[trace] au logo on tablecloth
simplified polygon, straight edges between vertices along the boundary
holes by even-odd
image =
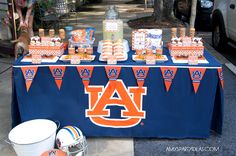
[[[174,78],[176,74],[177,70],[177,68],[175,67],[161,67],[161,70],[164,81],[165,83],[167,93],[168,92],[171,86],[172,82],[172,81]]]
[[[59,90],[60,90],[62,83],[62,82],[66,68],[66,66],[49,66],[49,68],[51,72],[51,73],[53,76],[55,80],[57,86]]]
[[[90,79],[92,76],[93,71],[94,67],[92,66],[87,66],[81,67],[83,66],[79,66],[78,65],[77,70],[80,76],[85,87],[87,87],[89,85],[90,81]]]
[[[54,69],[53,70],[53,75],[55,78],[59,77],[57,78],[61,78],[63,74],[63,73],[62,69],[56,68]]]
[[[207,68],[189,68],[189,70],[192,81],[195,93],[199,92],[198,91],[199,86],[201,81],[204,76],[206,69]]]
[[[25,79],[25,81],[27,92],[28,92],[30,88],[34,78],[37,72],[38,68],[39,67],[21,67],[21,69]]]
[[[118,79],[115,81],[108,81],[107,85],[105,86],[94,85],[90,85],[85,89],[85,93],[89,95],[89,107],[86,111],[86,116],[96,125],[103,127],[120,128],[124,128],[133,127],[140,123],[142,119],[146,119],[146,113],[143,109],[143,97],[147,92],[147,87],[128,87],[128,90],[122,80]],[[125,108],[121,112],[121,118],[111,118],[110,110],[106,107],[119,106]],[[115,94],[119,97],[114,96]]]
[[[133,71],[136,79],[137,79],[138,86],[141,87],[144,85],[144,82],[148,74],[149,68],[150,67],[133,67]]]
[[[85,68],[83,69],[81,69],[80,72],[81,78],[90,78],[92,74],[92,70]]]
[[[106,66],[105,68],[107,76],[109,79],[110,80],[116,80],[119,76],[121,71],[121,67],[117,66]]]

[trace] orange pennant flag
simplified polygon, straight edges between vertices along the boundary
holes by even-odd
[[[149,68],[150,67],[132,67],[135,77],[137,80],[138,86],[141,87],[144,85],[144,82],[148,74]]]
[[[166,87],[166,91],[168,92],[171,86],[172,82],[172,80],[173,80],[175,76],[177,71],[177,67],[160,67],[164,81]]]
[[[105,66],[106,74],[109,79],[110,83],[110,88],[108,89],[113,90],[115,88],[116,84],[116,83],[111,82],[117,80],[120,74],[121,70],[121,66]]]
[[[218,68],[218,74],[221,84],[223,90],[224,88],[224,77],[222,68]]]
[[[105,66],[106,73],[108,78],[110,79],[108,80],[116,80],[119,76],[121,69],[121,67],[119,66]]]
[[[138,85],[140,88],[143,87],[144,83],[144,80],[140,79],[137,80]]]
[[[166,88],[167,93],[168,92],[171,86],[172,82],[173,81],[164,80]]]
[[[28,92],[31,86],[33,80],[37,72],[38,68],[39,67],[34,66],[32,67],[21,67],[21,69],[25,79],[25,81],[27,92]]]
[[[83,66],[79,66],[78,65],[77,70],[80,76],[85,87],[87,87],[89,85],[90,81],[90,79],[92,76],[93,71],[94,67],[92,66],[85,66],[81,67]]]
[[[82,80],[84,86],[87,87],[88,87],[90,81],[88,80]]]
[[[195,93],[197,93],[200,83],[200,82],[204,76],[206,69],[207,68],[189,68],[189,70],[192,81]]]
[[[67,66],[49,66],[51,72],[55,80],[57,86],[59,90],[61,89],[62,81],[63,78],[65,73],[66,67]]]

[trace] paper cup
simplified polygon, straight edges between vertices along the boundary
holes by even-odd
[[[39,29],[39,37],[44,37],[45,36],[45,32],[44,29]]]
[[[75,53],[75,48],[71,47],[69,48],[68,49],[68,54],[70,55],[74,55]]]

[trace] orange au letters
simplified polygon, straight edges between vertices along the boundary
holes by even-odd
[[[144,120],[146,116],[146,112],[142,110],[143,95],[146,95],[147,89],[146,87],[128,87],[128,90],[122,80],[119,79],[115,81],[109,81],[106,86],[96,86],[90,85],[85,89],[85,93],[89,95],[89,109],[86,110],[86,117],[90,118],[91,121],[95,124],[102,127],[123,128],[133,127],[140,123],[143,118]],[[126,109],[121,111],[121,115],[122,119],[120,118],[110,118],[110,110],[106,106],[118,106],[123,107]],[[115,92],[119,97],[114,97]]]

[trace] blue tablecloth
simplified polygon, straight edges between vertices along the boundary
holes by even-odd
[[[101,136],[124,137],[149,137],[172,138],[208,138],[211,130],[221,133],[222,129],[223,115],[223,104],[224,100],[222,87],[221,87],[218,75],[217,68],[221,68],[221,64],[216,61],[206,50],[204,55],[210,64],[200,64],[195,67],[206,67],[207,69],[200,85],[198,92],[195,94],[193,88],[192,81],[189,74],[188,65],[184,64],[173,64],[166,47],[163,52],[168,56],[169,61],[162,63],[158,63],[154,66],[150,66],[149,72],[144,84],[147,89],[147,95],[143,96],[143,104],[142,108],[146,113],[146,117],[137,125],[127,128],[120,128],[102,127],[94,124],[85,114],[88,107],[89,99],[88,94],[85,94],[84,86],[75,66],[59,61],[54,65],[66,65],[66,71],[64,76],[62,85],[59,91],[57,87],[48,67],[53,64],[43,64],[39,65],[38,72],[34,79],[29,92],[26,91],[25,80],[20,67],[25,66],[31,66],[31,63],[21,63],[21,58],[16,61],[13,70],[13,84],[12,115],[13,127],[22,122],[27,121],[32,119],[43,118],[60,121],[61,126],[70,125],[78,126],[86,136]],[[132,66],[149,66],[144,63],[137,63],[131,60],[132,50],[129,54],[129,59],[125,62],[119,62],[118,65],[122,66],[121,72],[119,78],[124,82],[127,87],[132,86],[138,86],[132,70]],[[106,75],[105,69],[106,63],[98,61],[99,54],[96,52],[96,61],[89,63],[81,63],[79,66],[88,65],[94,66],[93,76],[90,80],[90,85],[101,85],[105,86],[109,80]],[[172,84],[170,91],[166,92],[164,81],[160,69],[161,66],[177,66],[178,70]],[[124,107],[114,106],[109,106],[111,118],[119,118]]]

